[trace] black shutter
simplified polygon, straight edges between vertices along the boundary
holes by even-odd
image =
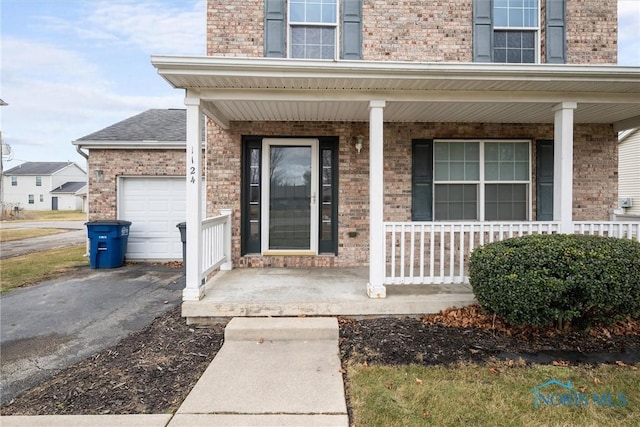
[[[429,221],[433,220],[433,140],[412,140],[412,221]]]
[[[358,60],[362,59],[362,4],[361,0],[344,0],[342,4],[342,40],[341,59],[352,60]]]
[[[493,62],[493,25],[492,21],[493,15],[493,0],[473,0],[473,62]]]
[[[566,37],[565,32],[566,0],[547,0],[546,5],[546,62],[562,64],[566,62]]]
[[[277,57],[282,58],[286,57],[285,44],[286,29],[285,12],[285,0],[265,0],[264,7],[265,13],[264,57]]]
[[[536,217],[537,221],[549,221],[553,220],[553,201],[554,197],[553,193],[554,167],[554,149],[552,140],[538,140],[536,144],[536,192],[537,196]]]

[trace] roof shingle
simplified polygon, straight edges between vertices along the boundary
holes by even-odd
[[[14,167],[5,171],[3,174],[7,176],[11,175],[15,176],[22,175],[36,175],[43,176],[50,175],[70,165],[75,164],[72,162],[26,162],[22,164]]]
[[[186,141],[186,109],[151,109],[144,112],[126,119],[93,133],[78,139],[78,141],[165,141]]]

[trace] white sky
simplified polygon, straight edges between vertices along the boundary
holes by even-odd
[[[76,153],[72,141],[151,108],[183,108],[183,91],[172,89],[158,74],[149,61],[152,54],[205,55],[205,0],[0,0],[1,33],[0,42],[0,98],[10,105],[0,108],[0,125],[3,141],[13,147],[14,160],[4,164],[7,169],[25,161],[74,161],[85,168],[84,159]],[[640,66],[640,0],[618,0],[619,28],[619,65]]]

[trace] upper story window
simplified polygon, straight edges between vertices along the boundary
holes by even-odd
[[[42,178],[41,176],[37,176],[35,177],[36,185],[37,186],[42,186]]]
[[[17,186],[18,182],[17,181],[17,176],[11,176],[11,185],[13,186]]]
[[[540,0],[473,0],[473,62],[515,63],[537,63],[543,61],[540,47],[544,44],[544,63],[565,63],[567,55],[566,32],[566,0],[548,0],[545,4],[545,17],[541,18]]]
[[[494,0],[493,41],[493,61],[501,63],[537,63],[537,49],[539,37],[539,7],[538,0]]]
[[[337,55],[338,15],[337,0],[291,0],[289,4],[289,56],[292,58],[335,59]]]
[[[264,57],[322,59],[330,60],[343,59],[356,60],[362,58],[362,0],[264,0],[265,22]]]

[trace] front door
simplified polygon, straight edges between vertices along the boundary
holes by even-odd
[[[51,202],[52,200],[52,209],[53,211],[57,211],[58,209],[58,197],[52,197]]]
[[[318,141],[314,139],[268,139],[263,139],[262,192],[262,253],[267,254],[281,253],[286,254],[316,254],[318,246],[317,238],[318,220],[317,192],[318,186]]]

